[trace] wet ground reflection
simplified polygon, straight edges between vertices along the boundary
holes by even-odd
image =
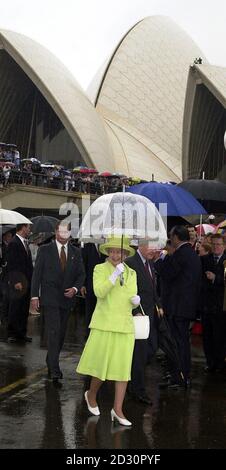
[[[147,387],[154,405],[150,407],[135,403],[128,397],[125,403],[125,414],[134,423],[131,429],[112,424],[110,417],[113,399],[113,382],[105,383],[98,397],[101,417],[89,416],[83,397],[88,381],[74,372],[79,358],[84,338],[84,325],[82,315],[77,312],[70,317],[67,339],[62,357],[62,367],[64,374],[62,389],[55,388],[51,382],[47,380],[45,366],[46,345],[43,330],[43,323],[40,317],[29,318],[29,332],[33,337],[33,343],[24,345],[8,344],[4,341],[4,332],[0,331],[1,338],[0,347],[0,448],[18,448],[71,449],[75,448],[102,449],[141,449],[226,448],[226,381],[223,375],[206,376],[203,372],[204,361],[200,338],[193,338],[193,387],[187,391],[175,391],[159,390],[158,383],[161,379],[161,362],[155,359],[147,369]]]

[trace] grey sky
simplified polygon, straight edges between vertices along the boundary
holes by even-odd
[[[115,48],[122,37],[135,23],[146,16],[160,14],[169,16],[188,33],[203,51],[208,60],[215,65],[226,66],[226,4],[225,0],[159,0],[28,0],[0,0],[0,28],[13,30],[29,36],[42,44],[58,56],[73,73],[80,84],[86,88],[99,68],[111,52]]]

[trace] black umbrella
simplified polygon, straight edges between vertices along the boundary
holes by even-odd
[[[2,234],[4,234],[8,232],[12,232],[16,231],[16,225],[12,225],[7,224],[0,226],[2,229]]]
[[[173,370],[177,370],[178,372],[181,376],[183,378],[181,370],[181,363],[177,345],[176,341],[172,335],[167,319],[165,315],[162,316],[157,318],[158,343],[159,348],[166,354],[168,361],[172,364],[172,368]]]
[[[226,209],[226,184],[216,180],[196,179],[189,179],[191,180],[184,181],[178,185],[183,188],[190,192],[194,196],[201,201],[202,204],[209,213],[213,212],[220,213],[225,213]]]
[[[32,225],[32,233],[33,233],[54,232],[55,230],[56,225],[59,220],[57,218],[49,216],[36,216],[31,219]]]

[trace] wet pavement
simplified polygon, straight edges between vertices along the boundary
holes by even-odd
[[[205,363],[201,345],[201,337],[192,336],[193,367],[192,372],[192,388],[188,390],[160,390],[157,385],[161,380],[162,370],[160,360],[155,359],[147,368],[147,389],[153,401],[153,407],[135,403],[128,397],[125,402],[125,414],[133,423],[132,428],[113,426],[110,419],[110,412],[113,401],[113,382],[107,382],[103,385],[98,398],[101,413],[100,417],[89,416],[82,396],[87,387],[86,380],[83,376],[76,374],[75,370],[84,342],[84,331],[83,316],[76,311],[70,318],[67,337],[60,365],[64,375],[61,389],[57,388],[48,380],[45,366],[46,346],[41,317],[29,316],[29,333],[33,338],[33,342],[24,344],[9,344],[4,341],[4,329],[0,329],[0,449],[153,449],[226,449],[226,377],[219,374],[210,376],[203,373]]]

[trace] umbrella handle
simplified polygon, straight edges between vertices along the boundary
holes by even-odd
[[[123,286],[124,284],[124,280],[123,273],[121,273],[120,276],[120,286]],[[123,235],[122,233],[121,244],[121,261],[122,263],[122,259],[123,245]]]
[[[123,286],[124,284],[124,280],[123,273],[121,273],[120,276],[120,285]]]

